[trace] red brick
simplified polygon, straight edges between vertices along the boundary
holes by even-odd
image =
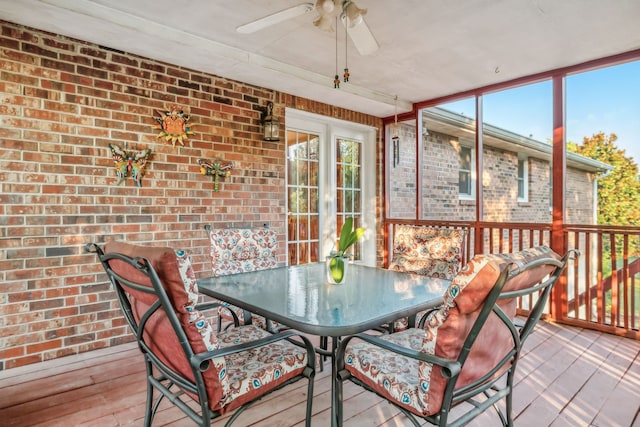
[[[19,357],[5,360],[4,365],[5,363],[5,369],[7,369],[34,364],[42,361],[42,357],[39,355],[32,355],[25,357]]]
[[[28,354],[34,354],[61,347],[62,345],[62,340],[49,340],[36,344],[26,346],[26,350]]]
[[[48,110],[53,110],[70,113],[77,114],[79,110],[77,105],[70,104],[50,101],[44,101],[44,108]]]

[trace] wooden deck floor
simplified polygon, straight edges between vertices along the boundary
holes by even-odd
[[[576,328],[541,322],[528,342],[520,362],[517,383],[514,394],[515,421],[516,427],[633,426],[640,427],[640,342]],[[67,357],[35,365],[0,372],[0,426],[142,426],[145,387],[143,365],[135,343],[116,347]],[[234,426],[302,426],[304,417],[305,383],[301,381],[261,400],[239,417]],[[377,397],[352,385],[345,387],[345,426],[410,426],[408,419]],[[329,426],[330,376],[326,370],[317,375],[315,385],[313,426]],[[153,426],[192,426],[191,421],[165,402]],[[494,413],[485,413],[471,425],[477,427],[500,425]],[[227,419],[223,418],[213,425],[222,426]]]

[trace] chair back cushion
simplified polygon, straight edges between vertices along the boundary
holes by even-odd
[[[214,276],[225,275],[272,268],[277,266],[276,252],[277,248],[277,239],[275,229],[263,228],[242,228],[210,229],[210,251],[212,263],[212,271]]]
[[[398,271],[411,272],[427,276],[452,280],[459,270],[462,262],[463,247],[466,231],[461,229],[403,225],[396,225],[394,234],[393,256],[389,268]]]
[[[214,350],[219,348],[216,334],[204,314],[195,308],[199,298],[196,279],[189,256],[185,251],[162,247],[139,246],[122,242],[110,242],[105,245],[105,253],[119,253],[133,258],[138,257],[147,259],[156,272],[167,295],[178,320],[188,339],[193,354]],[[193,382],[194,376],[189,361],[165,312],[161,309],[154,314],[146,326],[143,336],[152,351],[168,366]],[[224,357],[213,359],[213,366],[206,370],[203,374],[210,406],[214,407],[220,402],[224,401],[229,393],[229,388]],[[126,286],[122,286],[128,294],[134,316],[138,322],[141,317],[157,299],[154,295],[138,291]],[[109,263],[111,268],[120,275],[136,283],[152,287],[149,278],[121,260],[112,259]]]
[[[517,265],[523,265],[542,258],[553,258],[560,260],[560,256],[545,245],[509,254],[498,254],[476,255],[455,277],[445,294],[442,308],[429,314],[426,320],[422,351],[449,359],[457,359],[464,343],[482,308],[484,302],[497,280],[501,272],[511,261]],[[510,330],[492,313],[482,328],[472,348],[456,383],[456,389],[475,381],[497,365],[500,360],[512,349],[514,344]],[[439,368],[433,369],[431,364],[420,362],[419,367],[419,391],[422,395],[423,406],[426,414],[433,414],[440,410],[446,382]],[[544,265],[516,275],[505,284],[503,291],[528,288],[538,283],[554,270],[554,266]],[[513,319],[516,313],[516,300],[499,300],[499,305],[506,315]],[[502,374],[503,370],[495,374]]]

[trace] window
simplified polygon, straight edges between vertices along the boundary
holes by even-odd
[[[459,157],[459,197],[465,199],[471,199],[475,197],[475,157],[474,155],[475,149],[467,146],[460,146]]]
[[[518,196],[518,202],[528,202],[528,158],[524,157],[518,159]]]

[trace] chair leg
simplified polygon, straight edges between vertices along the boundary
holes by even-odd
[[[316,350],[319,357],[319,371],[323,373],[324,367],[324,361],[326,361],[328,357],[327,353],[328,351],[328,337],[324,336],[320,336],[319,339],[319,351],[317,348]]]
[[[313,414],[312,409],[313,398],[314,380],[315,374],[311,374],[308,380],[308,386],[306,408],[306,412],[305,427],[311,427],[311,419]]]
[[[153,369],[149,361],[145,361],[146,366],[147,380],[147,394],[146,399],[145,410],[144,427],[151,427],[153,416],[153,402],[154,388],[148,378],[153,374]]]
[[[334,386],[335,388],[335,402],[331,403],[335,405],[335,415],[337,419],[337,424],[342,426],[343,422],[343,381],[340,377],[340,374],[338,373]]]
[[[510,388],[510,393],[506,396],[505,400],[506,408],[506,423],[505,425],[509,427],[513,427],[514,423],[513,424],[512,409],[512,388]]]

